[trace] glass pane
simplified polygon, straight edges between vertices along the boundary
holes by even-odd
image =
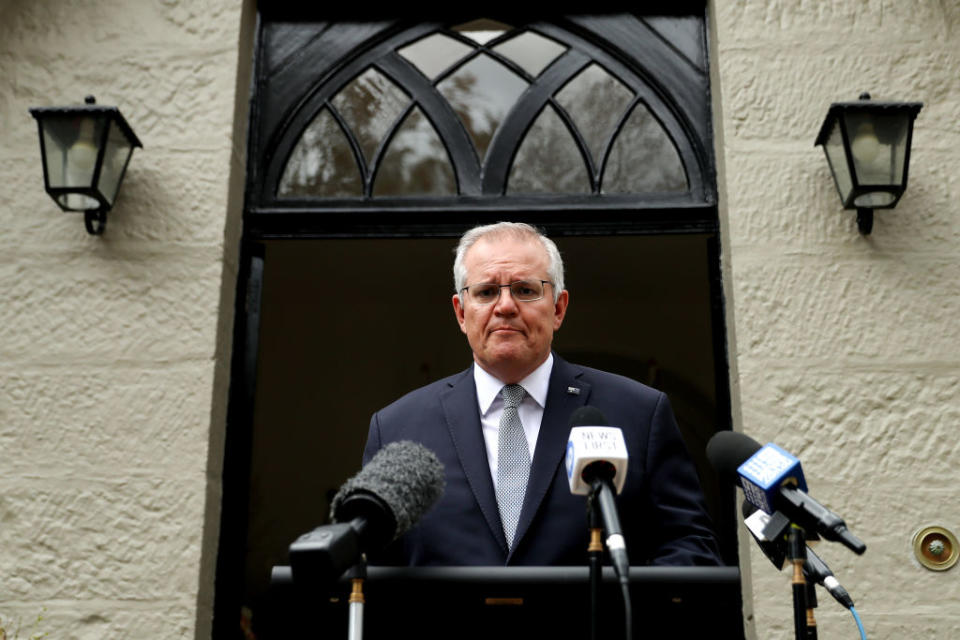
[[[114,201],[121,178],[131,151],[131,144],[115,122],[111,122],[106,149],[99,182],[99,190],[111,205]]]
[[[374,196],[403,195],[456,195],[456,184],[454,173],[447,153],[431,123],[418,108],[414,108],[392,138],[377,170],[374,187]]]
[[[511,26],[494,20],[486,19],[478,19],[452,27],[452,29],[482,45],[510,30]]]
[[[93,116],[53,115],[44,119],[43,125],[45,150],[48,168],[48,177],[51,187],[91,187],[98,154],[98,148],[106,118]],[[59,196],[59,202],[68,209],[82,210],[99,208],[100,202],[94,198],[80,194],[67,194]]]
[[[847,131],[851,138],[851,150],[859,185],[902,185],[908,117],[904,115],[880,115],[852,112],[846,115]]]
[[[287,161],[278,189],[278,197],[326,197],[363,196],[363,186],[356,160],[345,135],[334,118],[327,109],[323,109],[305,130]]]
[[[487,149],[495,131],[527,86],[527,82],[503,65],[483,53],[443,80],[437,87],[459,116],[472,139],[482,165]]]
[[[494,47],[494,51],[508,58],[517,64],[533,77],[537,76],[556,58],[566,51],[565,47],[551,40],[533,32],[527,31],[505,42]]]
[[[372,163],[378,145],[408,104],[409,100],[406,94],[384,75],[373,68],[369,68],[340,91],[332,100],[335,107],[357,139],[368,167]]]
[[[435,33],[398,50],[399,54],[408,60],[430,79],[434,80],[439,74],[474,50],[469,46],[448,36],[439,33]]]
[[[652,115],[644,104],[638,102],[618,135],[608,158],[603,178],[602,193],[684,192],[688,189],[686,175],[679,155],[672,141],[657,119]]]
[[[603,151],[616,126],[633,97],[633,93],[617,79],[595,63],[588,66],[570,81],[556,96],[558,101],[574,121],[590,150],[596,167],[601,166]]]
[[[509,194],[536,193],[590,193],[591,189],[586,167],[579,149],[569,131],[552,106],[547,105],[527,133],[518,151],[511,169],[507,190]]]
[[[844,149],[841,128],[838,120],[834,120],[831,132],[823,147],[842,201],[845,205],[852,188],[852,180]]]

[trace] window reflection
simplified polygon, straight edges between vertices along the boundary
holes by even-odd
[[[515,158],[508,182],[508,194],[536,193],[590,193],[591,189],[587,169],[579,149],[569,131],[552,106],[547,105],[526,134]]]
[[[686,175],[679,155],[673,143],[660,123],[649,111],[644,104],[638,102],[619,133],[608,158],[603,178],[602,193],[685,192],[688,187]]]
[[[435,33],[398,50],[399,54],[416,66],[426,77],[433,80],[443,71],[448,68],[473,51],[473,48],[451,37],[439,33]]]
[[[447,153],[435,129],[419,108],[414,108],[392,138],[377,170],[374,186],[373,196],[400,195],[422,195],[439,196],[456,194],[455,176]]]
[[[458,115],[473,141],[479,159],[482,163],[491,140],[496,130],[527,86],[525,81],[502,64],[482,53],[438,84],[438,89]]]
[[[496,46],[493,50],[514,62],[533,77],[537,77],[556,58],[566,51],[566,47],[531,31],[527,31],[507,41]]]
[[[363,192],[362,182],[356,161],[345,135],[327,109],[322,109],[305,130],[287,161],[278,189],[278,197],[330,197],[361,196]]]
[[[483,45],[512,29],[510,25],[489,19],[482,18],[455,26],[451,28],[479,44]]]
[[[332,100],[335,107],[350,129],[360,145],[367,165],[373,161],[375,152],[382,139],[403,111],[409,101],[405,93],[384,75],[373,68],[369,68],[343,88]]]
[[[585,68],[557,94],[557,100],[573,120],[585,141],[592,155],[595,167],[599,168],[603,160],[603,152],[608,141],[612,136],[616,126],[633,97],[632,92],[613,76],[595,63]]]

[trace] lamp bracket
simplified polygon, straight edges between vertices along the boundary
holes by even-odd
[[[857,223],[859,231],[863,235],[868,235],[871,233],[874,219],[874,213],[873,209],[859,207],[856,209],[857,213]]]
[[[84,221],[87,232],[92,235],[101,235],[106,227],[107,210],[105,207],[100,209],[84,211]]]

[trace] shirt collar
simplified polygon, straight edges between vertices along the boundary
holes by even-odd
[[[551,351],[546,360],[540,366],[519,382],[528,394],[541,408],[545,406],[554,359]],[[481,415],[486,415],[497,398],[505,383],[489,373],[474,362],[473,372]]]

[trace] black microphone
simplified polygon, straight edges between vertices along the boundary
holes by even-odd
[[[825,539],[840,542],[858,554],[862,554],[867,546],[848,530],[843,519],[811,497],[801,487],[805,487],[799,461],[772,443],[763,447],[747,435],[730,431],[721,431],[714,435],[707,444],[706,454],[714,469],[723,476],[736,482],[743,488],[746,498],[757,507],[771,514],[778,511],[800,526],[814,530]]]
[[[748,529],[765,555],[779,571],[783,568],[786,555],[786,541],[782,536],[777,540],[770,540],[765,537],[763,530],[769,517],[745,499],[740,507]],[[803,570],[806,580],[811,580],[825,588],[840,604],[849,609],[854,607],[853,601],[846,589],[841,585],[825,562],[808,545]]]
[[[828,566],[813,550],[808,547],[807,552],[807,558],[804,564],[804,573],[808,580],[813,580],[822,586],[842,605],[848,609],[854,608],[854,603],[851,597],[845,588],[840,584]]]
[[[629,580],[629,561],[615,500],[617,490],[622,488],[627,468],[627,451],[621,430],[610,426],[604,414],[595,407],[586,405],[574,411],[570,419],[571,434],[568,443],[566,465],[571,491],[576,494],[591,493],[599,507],[607,537],[606,542],[614,568],[621,582]]]
[[[386,445],[358,473],[343,484],[331,503],[331,517],[336,524],[322,526],[298,538],[289,548],[292,575],[295,583],[325,585],[337,578],[360,558],[361,553],[378,551],[408,531],[439,499],[444,489],[444,468],[433,452],[421,445],[407,440]]]

